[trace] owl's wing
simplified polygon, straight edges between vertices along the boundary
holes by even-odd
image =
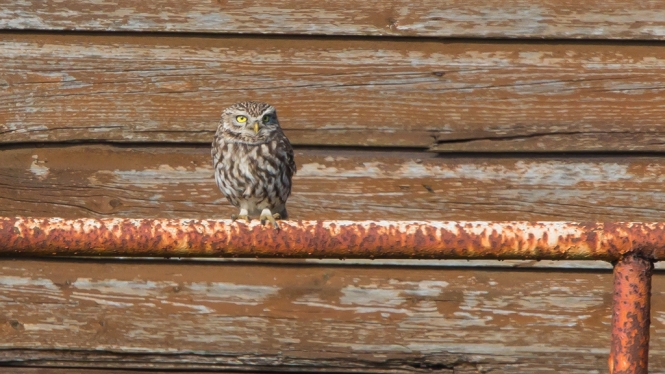
[[[290,142],[286,136],[282,136],[282,142],[286,156],[286,162],[291,172],[291,176],[295,174],[297,170],[296,164],[294,158],[294,152],[292,146]]]

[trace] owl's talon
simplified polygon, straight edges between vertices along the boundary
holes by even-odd
[[[272,224],[275,230],[280,230],[280,227],[278,223],[276,222],[275,215],[279,215],[277,214],[273,215],[262,213],[261,217],[260,215],[261,222],[264,226],[266,221],[270,221]]]
[[[242,215],[237,215],[233,214],[232,217],[232,219],[234,222],[238,220],[243,220],[247,222],[248,224],[252,221],[251,220],[248,216],[249,215],[240,214]]]

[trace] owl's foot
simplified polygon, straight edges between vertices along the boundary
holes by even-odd
[[[251,221],[246,210],[241,210],[239,215],[231,214],[232,221],[240,220],[244,220],[248,223],[252,222]]]
[[[233,221],[240,220],[244,220],[248,222],[248,223],[252,221],[251,220],[247,215],[232,215],[232,219]]]
[[[260,217],[261,223],[265,225],[265,221],[270,221],[273,225],[276,230],[280,230],[280,225],[275,221],[281,218],[281,217],[279,213],[272,214],[269,209],[264,209]]]

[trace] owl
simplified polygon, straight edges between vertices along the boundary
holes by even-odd
[[[239,209],[239,215],[232,215],[232,220],[241,219],[249,221],[252,216],[258,216],[262,222],[270,221],[276,230],[280,229],[275,219],[287,219],[286,203],[291,192],[292,178],[296,171],[292,146],[280,127],[275,108],[269,104],[249,101],[237,103],[224,110],[212,144],[212,157],[216,182],[221,191],[230,203]]]

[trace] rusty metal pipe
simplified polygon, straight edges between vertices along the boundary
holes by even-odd
[[[280,231],[254,223],[249,224],[227,221],[171,219],[76,219],[7,217],[0,219],[0,256],[134,256],[167,257],[241,257],[342,258],[497,259],[600,260],[615,261],[614,276],[614,297],[612,346],[609,364],[611,373],[646,373],[648,358],[650,292],[653,261],[665,259],[665,223],[468,222],[340,221],[282,221]]]
[[[224,257],[367,258],[468,259],[499,259],[598,260],[617,261],[630,252],[651,260],[665,259],[665,223],[572,223],[550,222],[429,222],[383,221],[283,221],[279,232],[256,221],[250,224],[222,220],[154,219],[73,219],[8,217],[0,219],[0,256],[135,256],[168,257]]]
[[[614,284],[611,351],[609,361],[610,374],[648,374],[648,355],[649,341],[651,281],[653,268],[653,263],[649,260],[634,254],[629,254],[617,262],[614,267]]]

